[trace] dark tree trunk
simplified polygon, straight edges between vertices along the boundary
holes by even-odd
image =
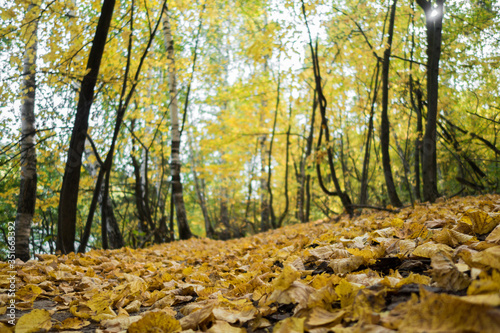
[[[24,95],[21,110],[21,163],[20,190],[17,213],[15,223],[15,257],[27,262],[30,257],[29,244],[29,240],[33,216],[35,212],[37,180],[35,138],[36,133],[34,108],[36,87],[35,75],[36,71],[38,21],[35,18],[29,26],[26,34],[28,38],[24,55],[22,91]],[[38,5],[30,4],[26,15],[31,17]]]
[[[391,8],[387,46],[384,52],[383,66],[382,71],[382,84],[383,94],[382,99],[381,132],[380,137],[381,143],[382,161],[385,180],[389,198],[393,206],[397,207],[401,207],[402,205],[397,193],[391,168],[391,163],[389,151],[390,137],[390,125],[388,116],[389,72],[391,51],[394,27],[396,7],[397,0],[393,0]]]
[[[318,179],[321,188],[327,195],[337,195],[339,196],[344,207],[351,217],[354,213],[354,212],[350,198],[346,192],[342,191],[336,173],[333,158],[333,150],[329,142],[330,141],[328,125],[326,115],[326,110],[327,102],[322,90],[321,79],[317,49],[314,48],[312,38],[307,19],[304,0],[302,0],[302,11],[308,32],[309,38],[309,44],[313,65],[315,83],[315,87],[318,95],[318,103],[321,116],[321,127],[318,142],[318,147],[320,147],[323,134],[325,134],[326,147],[330,173],[335,187],[335,192],[328,191],[322,182],[321,177],[319,163],[317,163],[317,169]]]
[[[191,170],[195,186],[195,189],[199,204],[204,218],[206,236],[209,238],[214,238],[215,233],[211,222],[206,204],[205,195],[201,186],[200,187],[200,182],[196,170],[196,162],[194,154],[194,149],[193,149],[191,140],[188,140],[189,146],[191,151],[189,156],[191,161]]]
[[[272,228],[277,228],[277,222],[275,213],[273,205],[273,196],[271,178],[272,180],[272,168],[271,170],[272,152],[275,134],[280,100],[280,76],[278,76],[277,91],[277,97],[276,102],[274,119],[270,142],[268,154],[268,171],[267,188],[269,195],[269,209],[271,217],[271,224]]]
[[[438,95],[439,63],[441,51],[442,31],[442,23],[444,7],[444,0],[436,0],[434,8],[434,1],[417,0],[418,5],[424,10],[426,18],[427,48],[427,116],[426,120],[425,133],[423,137],[423,158],[422,162],[423,184],[423,193],[424,201],[434,202],[439,196],[437,185],[437,170],[436,131],[438,112]]]
[[[56,249],[62,253],[74,252],[74,245],[76,229],[76,217],[80,176],[80,170],[82,162],[82,158],[88,126],[90,111],[94,96],[94,90],[106,41],[115,3],[115,0],[104,0],[88,60],[87,67],[89,71],[84,77],[82,81],[75,121],[71,137],[60,196],[58,215],[58,227]]]
[[[368,198],[368,176],[370,159],[371,151],[371,142],[373,134],[374,124],[373,120],[375,111],[376,99],[377,101],[379,71],[380,67],[378,60],[377,63],[374,79],[372,100],[369,119],[367,133],[366,138],[365,151],[362,170],[361,182],[359,202],[360,205],[366,205]]]
[[[284,187],[285,195],[285,207],[283,211],[278,220],[277,227],[281,227],[283,224],[283,222],[286,217],[288,213],[289,205],[288,185],[289,153],[290,140],[291,124],[292,112],[292,108],[290,105],[289,112],[289,124],[287,132],[286,141],[286,146],[285,169],[285,189]]]
[[[313,141],[314,133],[314,129],[315,117],[318,103],[317,102],[317,93],[315,89],[314,91],[312,113],[311,120],[308,137],[307,137],[305,153],[303,157],[300,162],[299,169],[300,174],[299,175],[298,203],[298,214],[300,222],[304,223],[309,221],[310,202],[311,198],[310,193],[310,175],[306,175],[306,164],[308,159],[312,152]]]
[[[422,113],[423,109],[423,103],[422,92],[418,86],[416,87],[413,86],[413,80],[410,74],[410,98],[413,108],[416,112],[417,116],[417,126],[416,130],[418,135],[415,141],[414,162],[414,168],[415,180],[414,193],[417,200],[421,201],[422,199],[420,188],[421,188],[420,168],[420,164],[422,159],[422,143],[423,121]],[[413,94],[415,94],[417,101],[414,100]]]
[[[105,180],[104,188],[102,192],[101,217],[101,222],[103,245],[103,249],[111,248],[112,249],[117,249],[123,247],[124,243],[119,226],[113,211],[112,203],[110,199],[109,191],[110,183],[110,170],[108,170],[106,175]]]

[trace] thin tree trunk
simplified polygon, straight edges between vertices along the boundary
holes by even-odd
[[[209,238],[214,238],[215,233],[210,220],[209,214],[207,209],[205,197],[200,184],[196,170],[195,171],[196,166],[196,162],[194,154],[194,150],[192,146],[191,140],[188,140],[189,146],[191,151],[189,155],[191,162],[191,170],[195,186],[195,189],[198,200],[204,219],[206,236]]]
[[[378,80],[379,76],[380,64],[377,59],[377,63],[374,78],[374,84],[373,93],[367,132],[366,138],[365,151],[362,170],[361,182],[359,202],[360,205],[366,205],[368,198],[368,176],[370,159],[371,151],[371,141],[373,136],[375,107],[377,98],[378,88]]]
[[[420,201],[422,200],[421,191],[420,165],[422,158],[422,143],[423,121],[422,112],[423,108],[423,104],[422,93],[419,87],[414,88],[412,75],[410,73],[410,98],[413,108],[417,114],[417,137],[415,140],[414,163],[415,184],[414,189],[415,197]],[[413,96],[414,90],[417,99],[416,104]]]
[[[382,87],[383,91],[382,102],[381,127],[381,132],[380,136],[382,156],[382,161],[385,179],[388,195],[392,205],[396,207],[401,207],[402,205],[397,193],[391,168],[391,163],[389,151],[390,131],[390,125],[388,116],[389,72],[391,51],[394,27],[396,7],[397,0],[393,0],[391,8],[387,46],[384,52],[383,66],[382,71]]]
[[[260,170],[260,192],[261,226],[260,224],[261,231],[266,231],[270,229],[270,205],[268,199],[268,179],[266,171],[266,160],[267,156],[266,151],[266,145],[267,135],[263,134],[259,139],[260,149],[260,161],[261,165]],[[267,101],[265,97],[263,97],[261,103],[260,118],[260,122],[259,126],[263,128],[265,124],[265,111],[267,107]],[[266,73],[267,71],[267,61],[265,61],[263,65],[263,72]]]
[[[434,1],[417,0],[417,4],[424,10],[426,18],[427,50],[427,113],[425,131],[423,139],[423,158],[422,162],[423,178],[423,192],[424,200],[433,202],[438,198],[439,194],[437,187],[437,169],[436,132],[438,112],[439,67],[439,63],[441,52],[442,30],[442,23],[444,8],[444,0],[436,0],[434,8]]]
[[[309,37],[309,44],[313,65],[315,83],[315,87],[318,95],[318,101],[321,118],[321,125],[318,143],[318,148],[321,144],[323,132],[325,133],[325,139],[327,146],[327,155],[330,172],[335,188],[335,192],[328,191],[322,182],[319,163],[317,163],[317,168],[318,180],[321,188],[327,195],[337,195],[339,196],[344,207],[351,217],[354,213],[353,209],[351,205],[352,203],[347,193],[341,190],[340,184],[336,174],[333,158],[333,150],[329,143],[330,139],[326,115],[326,108],[327,104],[325,96],[324,96],[321,84],[321,77],[317,52],[313,46],[312,38],[307,19],[304,0],[302,0],[302,10]]]
[[[37,174],[36,164],[35,133],[36,133],[34,109],[35,105],[36,77],[37,40],[38,21],[34,19],[26,31],[27,42],[24,57],[22,91],[24,95],[23,101],[21,107],[21,165],[20,190],[17,213],[15,223],[15,240],[16,244],[15,251],[16,258],[26,261],[30,259],[29,244],[29,240],[31,228],[36,202]],[[26,17],[33,17],[38,7],[34,4],[29,4]]]
[[[274,140],[277,121],[278,114],[279,110],[280,96],[280,77],[278,74],[277,93],[275,112],[273,126],[271,135],[269,148],[268,155],[268,175],[267,184],[268,188],[267,188],[269,195],[269,209],[271,216],[271,224],[272,228],[276,228],[277,226],[275,213],[273,205],[273,201],[272,182],[271,183],[272,173],[271,165],[272,157],[272,152]]]
[[[131,15],[130,24],[130,31],[127,57],[127,61],[119,104],[117,112],[111,145],[104,162],[101,162],[100,176],[98,176],[98,180],[102,181],[103,176],[111,171],[116,144],[125,113],[139,81],[140,72],[148,53],[149,49],[158,29],[163,11],[162,11],[150,36],[148,42],[140,59],[137,69],[133,78],[131,87],[127,93],[127,85],[130,67],[132,46],[133,26],[134,1],[132,0],[130,15]],[[100,194],[101,186],[96,186],[86,227],[90,228],[95,208],[95,201]],[[104,184],[106,192],[103,195],[102,201],[104,206],[107,205],[109,190],[109,173]],[[119,226],[111,220],[112,226],[114,232],[120,233]],[[103,244],[107,244],[107,233],[103,233]],[[107,229],[106,223],[102,223],[102,229]],[[88,111],[85,119],[88,128]],[[84,137],[88,136],[85,129]],[[81,166],[81,152],[79,160]],[[73,241],[75,236],[73,231]],[[78,171],[78,177],[81,175]],[[63,181],[63,189],[64,187],[64,179]],[[61,205],[59,208],[61,213]],[[75,127],[77,122],[75,120]],[[108,213],[104,211],[104,214]],[[92,93],[93,95],[93,86]],[[99,31],[99,23],[98,28]],[[91,53],[92,56],[92,48]],[[73,229],[74,232],[74,224]]]
[[[248,184],[248,192],[247,201],[245,209],[245,215],[244,217],[245,221],[248,221],[248,216],[250,211],[250,207],[252,200],[252,195],[253,191],[252,182],[254,175],[255,162],[253,158],[253,156],[250,161],[251,165],[250,176]],[[257,158],[257,154],[259,141],[257,138],[256,146],[256,150],[254,155],[256,160]],[[255,227],[256,225],[256,221],[254,217],[254,221],[251,225],[255,233],[256,229]]]
[[[74,252],[74,245],[76,229],[76,218],[82,158],[88,126],[90,111],[94,96],[94,90],[98,74],[112,16],[115,3],[115,0],[104,0],[88,60],[87,67],[88,72],[84,77],[82,81],[76,115],[71,137],[60,196],[58,215],[58,229],[56,247],[61,253],[65,253]]]
[[[163,24],[163,30],[165,43],[167,51],[169,93],[171,102],[170,105],[172,133],[171,150],[171,172],[172,194],[175,206],[179,235],[179,239],[187,239],[192,237],[187,218],[183,196],[183,191],[180,174],[181,170],[180,149],[181,138],[180,135],[178,113],[178,103],[174,49],[172,34],[168,13],[168,11],[166,3],[164,7]]]
[[[279,216],[277,227],[281,227],[288,213],[289,206],[288,183],[289,156],[290,136],[291,127],[292,109],[291,105],[290,104],[289,115],[289,124],[287,132],[286,141],[286,147],[285,170],[285,183],[284,187],[285,195],[285,207],[283,213]]]
[[[124,245],[123,237],[120,231],[119,226],[114,213],[109,193],[110,181],[109,179],[111,170],[108,170],[106,174],[105,180],[105,184],[104,188],[102,192],[103,196],[101,208],[101,220],[102,234],[103,240],[106,240],[106,243],[103,242],[103,249],[111,248],[112,249],[117,249],[123,247]],[[105,243],[106,247],[104,245]]]
[[[311,201],[309,185],[310,179],[310,174],[306,175],[306,164],[308,159],[312,152],[313,141],[314,131],[314,125],[316,112],[318,103],[317,102],[317,93],[314,89],[313,102],[312,113],[310,127],[308,136],[306,142],[306,146],[305,153],[303,157],[300,162],[299,169],[300,175],[298,200],[299,218],[300,222],[304,223],[309,221],[310,199]]]

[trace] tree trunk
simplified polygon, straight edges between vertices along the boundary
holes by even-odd
[[[74,245],[76,229],[76,217],[81,166],[82,162],[82,154],[84,149],[90,111],[94,96],[94,90],[102,58],[115,3],[115,0],[104,0],[101,11],[101,15],[99,19],[86,67],[89,71],[84,77],[82,81],[76,115],[71,137],[60,196],[58,214],[58,227],[56,249],[62,253],[74,252]]]
[[[194,155],[194,150],[190,141],[192,141],[188,139],[191,152],[190,151],[191,166],[191,170],[195,186],[195,189],[199,204],[204,218],[206,236],[209,238],[214,238],[215,233],[211,222],[206,204],[205,196],[200,184],[197,173],[195,169],[196,167],[196,163]]]
[[[273,201],[272,182],[271,183],[272,175],[272,170],[271,166],[272,158],[272,151],[273,147],[276,128],[278,114],[279,110],[280,96],[280,75],[278,75],[277,91],[277,95],[273,125],[272,130],[269,147],[268,156],[268,175],[267,184],[268,188],[267,188],[269,195],[269,210],[271,218],[271,224],[272,228],[277,228],[277,222],[275,213],[273,205]]]
[[[423,139],[423,158],[422,162],[423,178],[423,193],[424,201],[434,202],[439,195],[437,187],[437,170],[436,131],[438,111],[438,93],[439,63],[441,51],[442,31],[442,23],[444,7],[444,0],[436,0],[436,7],[434,7],[433,1],[417,0],[418,5],[424,10],[426,18],[427,48],[427,114],[425,132]]]
[[[333,158],[333,149],[329,143],[330,141],[328,125],[326,115],[327,102],[322,89],[318,55],[317,52],[317,43],[316,46],[316,51],[313,45],[312,38],[307,19],[304,0],[302,0],[302,11],[308,32],[310,49],[312,58],[315,83],[318,98],[318,102],[321,118],[321,125],[318,143],[318,147],[320,147],[323,133],[324,131],[325,137],[327,154],[330,173],[335,186],[335,192],[328,191],[322,182],[319,163],[317,163],[317,168],[318,180],[321,188],[327,195],[337,195],[339,196],[344,207],[351,217],[354,213],[350,198],[346,192],[342,191],[336,173]]]
[[[261,223],[260,225],[261,231],[266,231],[270,229],[270,207],[268,199],[268,179],[266,171],[266,160],[267,156],[266,151],[266,145],[267,135],[263,134],[259,139],[260,151],[260,161],[261,165],[260,170],[260,189]],[[267,106],[267,101],[265,97],[263,97],[261,103],[260,118],[260,122],[259,126],[263,128],[265,124],[265,113]],[[265,73],[267,70],[267,61],[265,61],[263,65],[263,72]]]
[[[113,211],[112,203],[110,199],[109,191],[110,183],[110,174],[111,170],[108,170],[105,177],[104,186],[102,190],[101,217],[101,223],[103,243],[103,249],[111,248],[112,249],[117,249],[123,247],[124,243],[119,226]]]
[[[170,105],[172,133],[171,152],[171,172],[172,194],[174,202],[180,239],[187,239],[193,237],[188,222],[183,197],[183,191],[180,174],[181,170],[180,149],[180,144],[181,140],[179,128],[178,109],[177,87],[176,82],[176,73],[174,51],[174,47],[167,6],[166,3],[164,7],[163,24],[163,28],[165,43],[167,51],[168,73],[169,92],[171,101]]]
[[[390,125],[388,115],[389,76],[389,72],[391,51],[394,27],[396,7],[397,0],[393,0],[391,8],[387,46],[384,52],[383,66],[382,71],[382,85],[383,92],[382,103],[381,126],[381,132],[380,137],[381,143],[382,161],[385,179],[388,195],[392,205],[396,207],[401,207],[402,205],[397,193],[395,186],[391,167],[391,163],[389,151],[390,131]]]
[[[24,55],[22,91],[24,96],[21,108],[21,166],[20,190],[17,213],[15,223],[15,242],[16,240],[15,254],[16,258],[26,261],[30,259],[29,244],[29,240],[33,216],[35,211],[37,179],[36,160],[35,137],[36,130],[35,125],[35,116],[34,109],[36,86],[36,78],[37,38],[38,22],[35,18],[28,27],[26,34],[28,38]],[[35,17],[34,13],[38,7],[34,4],[29,4],[26,17]]]
[[[312,152],[313,139],[314,135],[314,125],[316,112],[318,103],[317,102],[317,93],[315,89],[314,91],[312,113],[310,127],[308,136],[306,142],[306,146],[305,153],[303,157],[300,162],[299,168],[300,175],[299,173],[298,203],[298,215],[300,222],[304,223],[309,221],[310,199],[311,199],[309,186],[310,180],[310,175],[306,175],[306,164],[308,159]]]
[[[371,151],[371,142],[373,134],[374,125],[373,118],[374,120],[375,107],[377,98],[378,88],[379,80],[378,82],[380,66],[378,60],[375,71],[373,93],[368,126],[366,138],[365,151],[363,163],[361,181],[359,203],[361,205],[366,205],[368,198],[368,176],[370,159]]]
[[[423,105],[422,93],[419,86],[414,88],[413,83],[413,79],[410,73],[410,99],[413,107],[417,114],[417,137],[415,141],[414,160],[414,168],[415,180],[414,193],[417,200],[421,201],[422,199],[420,188],[421,188],[420,168],[420,164],[422,159],[422,145],[423,119],[422,115]],[[417,100],[415,103],[413,95],[415,93]]]

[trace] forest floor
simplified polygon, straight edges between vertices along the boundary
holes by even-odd
[[[82,255],[39,255],[39,259],[17,264],[16,323],[15,332],[181,332],[338,332],[389,332],[394,331],[417,332],[500,332],[500,195],[486,195],[477,197],[463,197],[405,208],[398,213],[365,210],[364,214],[351,218],[342,215],[337,221],[322,220],[309,223],[292,225],[249,237],[225,241],[194,239],[153,246],[145,249],[94,250]],[[9,265],[0,263],[0,333],[13,331],[8,322]]]

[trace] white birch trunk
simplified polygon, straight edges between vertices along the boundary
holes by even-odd
[[[16,257],[24,261],[28,261],[30,257],[29,246],[29,240],[32,220],[34,215],[36,200],[37,172],[36,165],[35,133],[36,133],[34,108],[36,87],[36,78],[37,38],[38,21],[35,18],[29,25],[26,30],[27,43],[24,56],[23,71],[22,93],[24,95],[21,108],[21,124],[22,130],[21,145],[21,164],[20,193],[18,203],[18,209],[15,224],[15,236],[16,244],[15,251]],[[30,4],[26,14],[26,18],[32,18],[37,10],[36,4]]]
[[[178,102],[176,80],[176,73],[174,51],[174,46],[168,12],[165,4],[163,19],[163,31],[165,44],[167,51],[168,73],[168,82],[170,98],[171,128],[172,139],[171,148],[171,159],[172,193],[175,207],[180,239],[189,239],[192,235],[188,224],[183,197],[183,193],[180,175],[181,164],[180,155],[180,135],[178,113]]]

